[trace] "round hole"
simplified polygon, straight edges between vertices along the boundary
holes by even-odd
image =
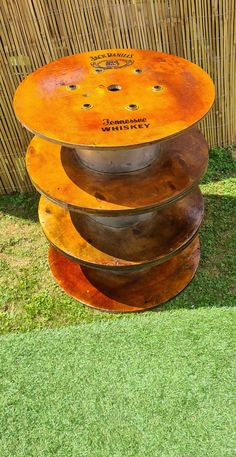
[[[154,91],[158,91],[162,90],[162,87],[160,85],[156,85],[152,87],[153,92]]]
[[[134,70],[134,74],[135,73],[139,74],[143,72],[143,70],[139,68],[138,68]]]
[[[132,110],[137,110],[138,109],[138,105],[134,104],[129,104],[127,107],[127,109]]]
[[[77,85],[71,84],[66,87],[70,90],[76,90],[77,89]]]
[[[110,91],[115,91],[113,92],[121,90],[122,88],[121,86],[116,84],[113,84],[109,86],[106,88]]]
[[[88,109],[92,108],[93,105],[88,103],[86,103],[82,105],[83,110],[84,109]]]
[[[101,68],[97,67],[97,69],[96,67],[94,71],[97,73],[102,73],[104,70]]]

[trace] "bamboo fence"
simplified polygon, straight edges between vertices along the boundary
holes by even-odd
[[[15,89],[22,79],[42,65],[66,55],[91,50],[117,47],[158,50],[182,56],[202,66],[212,77],[215,83],[217,95],[214,108],[200,125],[210,145],[229,145],[235,141],[235,114],[236,98],[235,75],[236,20],[235,15],[236,5],[234,0],[0,0],[0,13],[1,35],[0,45],[1,65],[1,77],[0,82],[1,100],[0,107],[1,113],[0,126],[1,132],[0,171],[0,194],[10,193],[16,191],[31,191],[32,187],[24,165],[24,154],[31,136],[16,120],[12,107],[12,100]]]

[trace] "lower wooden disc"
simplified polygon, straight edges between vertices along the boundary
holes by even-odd
[[[157,306],[171,299],[184,289],[192,279],[198,266],[200,258],[200,250],[199,239],[197,236],[190,245],[183,251],[163,264],[137,271],[127,272],[118,272],[99,270],[82,266],[66,257],[54,248],[50,246],[49,251],[49,262],[52,274],[61,287],[70,295],[82,303],[93,308],[105,311],[114,312],[128,312],[143,311]]]

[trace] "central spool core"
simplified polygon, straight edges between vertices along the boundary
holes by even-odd
[[[153,211],[148,212],[143,214],[139,214],[124,216],[110,217],[98,216],[90,215],[86,217],[91,220],[99,223],[106,226],[116,228],[116,229],[129,227],[139,223],[141,222],[147,224],[151,222],[156,213]]]
[[[73,149],[76,157],[84,166],[94,171],[109,173],[123,173],[137,171],[147,167],[157,158],[160,150],[160,144],[152,144],[136,147],[138,148],[124,148],[120,149],[110,148],[101,148],[87,149],[79,148]]]

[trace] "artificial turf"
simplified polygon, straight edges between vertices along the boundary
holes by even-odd
[[[1,377],[0,414],[0,455],[4,457],[194,457],[233,457],[235,453],[233,433],[235,424],[233,402],[234,393],[233,362],[233,349],[234,313],[233,308],[214,308],[185,309],[137,315],[113,321],[105,321],[60,329],[38,330],[24,334],[11,334],[0,338]]]

